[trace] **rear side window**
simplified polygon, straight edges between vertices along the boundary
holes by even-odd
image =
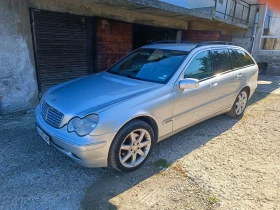
[[[231,60],[229,52],[227,49],[220,49],[218,50],[212,50],[213,59],[214,63],[214,74],[217,74],[222,73],[226,71],[231,70],[232,68]]]
[[[234,50],[234,51],[240,60],[242,64],[242,66],[253,65],[255,64],[251,57],[245,52],[241,50]]]
[[[198,53],[193,59],[192,59],[185,72],[184,73],[184,78],[192,78],[201,80],[209,77],[213,75],[212,64],[212,60],[210,51],[206,51]]]
[[[232,63],[233,69],[243,67],[243,66],[240,59],[238,58],[236,53],[233,52],[233,50],[228,51],[230,52]]]

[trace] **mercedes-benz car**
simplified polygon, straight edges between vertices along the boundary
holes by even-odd
[[[224,113],[236,118],[241,118],[247,105],[248,100],[252,95],[257,87],[258,67],[251,55],[244,49],[231,43],[225,42],[183,43],[172,42],[168,43],[160,42],[142,47],[132,52],[105,71],[80,78],[60,84],[51,88],[45,93],[36,109],[36,127],[37,131],[47,144],[52,146],[82,165],[88,167],[105,167],[109,165],[120,171],[132,171],[143,165],[151,153],[155,144],[178,132],[202,121]]]

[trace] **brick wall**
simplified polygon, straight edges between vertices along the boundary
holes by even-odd
[[[97,20],[97,35],[96,33],[97,39],[97,65],[98,71],[102,71],[109,67],[121,58],[127,54],[132,51],[132,24],[117,21],[109,20],[105,20]]]
[[[183,36],[183,40],[190,41],[197,43],[205,41],[231,41],[231,38],[233,38],[229,35],[224,35],[219,31],[200,30],[199,30],[186,30],[188,31],[184,31]]]
[[[220,36],[219,40],[222,41],[226,41],[231,42],[232,41],[232,37],[233,36],[229,35],[220,34]]]
[[[197,43],[205,41],[215,41],[219,40],[220,32],[218,31],[214,31],[196,30],[186,30],[188,31],[184,31],[183,38],[185,40],[195,42]]]

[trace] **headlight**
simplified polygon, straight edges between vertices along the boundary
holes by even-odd
[[[99,117],[98,119],[98,115],[94,114],[90,115],[89,115],[83,118],[76,117],[70,120],[70,121],[68,124],[68,131],[71,132],[75,132],[80,136],[84,136],[88,134],[94,130],[98,123]]]

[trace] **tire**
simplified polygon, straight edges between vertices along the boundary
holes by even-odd
[[[248,101],[249,93],[249,91],[245,88],[239,92],[239,93],[231,109],[227,114],[228,116],[239,119],[243,117],[245,109],[246,109]]]
[[[124,172],[128,172],[136,170],[144,164],[150,155],[152,151],[153,147],[155,143],[155,139],[153,130],[150,125],[143,121],[139,120],[133,120],[127,124],[118,132],[113,141],[109,153],[109,165],[115,169]]]

